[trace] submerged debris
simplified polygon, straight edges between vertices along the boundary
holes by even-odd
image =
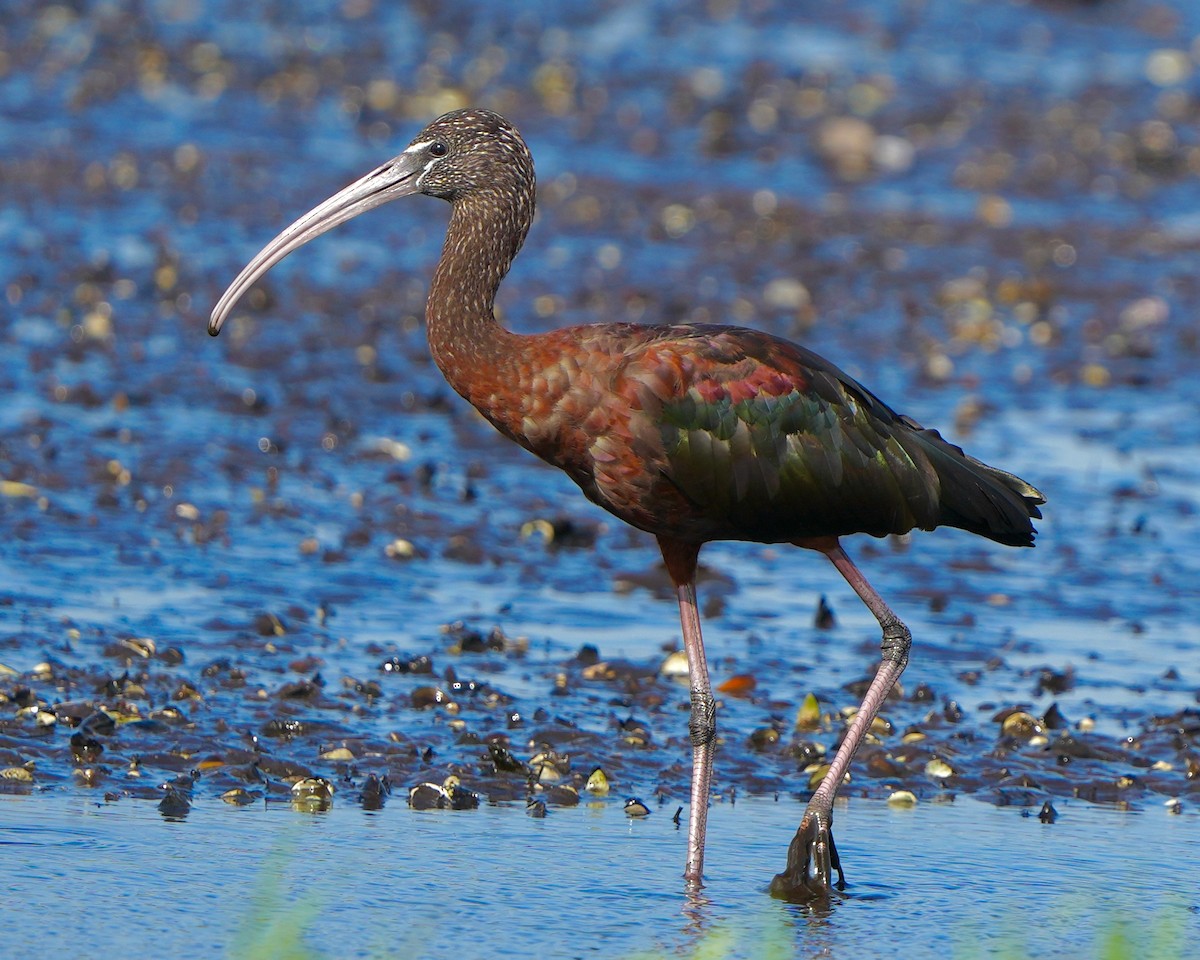
[[[257,792],[251,793],[240,787],[235,787],[227,790],[219,796],[221,800],[232,805],[239,806],[244,806],[252,803],[261,798],[261,794]]]
[[[379,810],[383,808],[387,798],[391,793],[391,784],[387,775],[380,777],[373,773],[368,775],[361,788],[359,795],[359,801],[364,810]]]
[[[326,810],[332,805],[334,793],[334,786],[332,782],[323,777],[309,776],[296,780],[291,787],[291,793],[293,808],[309,812],[318,812]]]
[[[600,767],[596,767],[591,771],[586,782],[586,790],[590,793],[600,796],[608,795],[610,788],[610,782],[604,770]]]
[[[479,798],[477,794],[463,786],[457,775],[450,775],[440,784],[424,782],[409,789],[409,803],[412,808],[420,810],[439,809],[450,809],[457,810],[472,809],[479,806]]]
[[[158,805],[159,812],[167,819],[182,819],[187,817],[191,809],[191,797],[187,791],[173,785],[167,785],[165,795]]]

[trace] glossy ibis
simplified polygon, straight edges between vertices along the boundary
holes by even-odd
[[[869,608],[882,628],[882,661],[858,711],[810,802],[772,891],[785,898],[804,899],[827,896],[836,870],[839,890],[845,882],[831,832],[832,803],[853,756],[909,656],[910,633],[849,559],[838,538],[859,532],[879,537],[948,524],[1011,546],[1032,546],[1042,494],[1017,476],[985,465],[887,405],[828,361],[796,344],[757,331],[724,325],[647,326],[624,323],[586,325],[523,336],[502,328],[493,314],[494,296],[527,234],[534,214],[535,180],[531,154],[516,128],[493,111],[470,109],[451,112],[429,124],[403,152],[303,215],[263,248],[230,285],[214,309],[208,331],[215,336],[239,299],[267,270],[297,248],[346,220],[394,199],[420,193],[448,200],[453,209],[426,307],[430,352],[448,382],[504,435],[570,475],[587,497],[627,523],[655,535],[677,594],[690,675],[693,764],[685,873],[690,888],[700,886],[717,712],[706,664],[694,584],[699,550],[707,541],[727,539],[792,544],[824,553]]]

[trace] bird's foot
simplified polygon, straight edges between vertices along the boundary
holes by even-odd
[[[770,895],[795,903],[806,903],[828,900],[834,885],[832,881],[833,871],[837,873],[836,889],[841,892],[845,887],[845,880],[831,830],[831,818],[826,814],[807,811],[790,845],[785,870],[775,876],[770,885]]]

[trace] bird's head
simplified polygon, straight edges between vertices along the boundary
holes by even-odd
[[[207,328],[215,337],[239,300],[259,278],[290,253],[341,223],[394,199],[420,193],[459,203],[492,202],[501,208],[524,207],[522,222],[531,218],[534,187],[533,163],[529,150],[517,130],[500,115],[485,109],[463,109],[444,114],[421,131],[404,151],[304,214],[268,243],[237,276],[215,306]]]
[[[463,109],[448,113],[434,121],[418,134],[395,162],[410,156],[419,168],[415,185],[418,192],[452,201],[472,196],[532,189],[533,165],[529,150],[517,130],[503,117],[491,111],[480,109]]]

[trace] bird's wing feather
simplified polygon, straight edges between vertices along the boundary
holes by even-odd
[[[518,440],[571,475],[589,497],[629,523],[656,534],[694,542],[721,538],[781,542],[862,532],[879,535],[950,524],[1010,545],[1032,545],[1037,507],[1046,498],[1021,479],[982,463],[890,407],[826,359],[790,342],[743,328],[704,325],[649,328],[627,325],[566,328],[547,337],[548,364],[572,366],[566,389],[538,400],[545,408],[523,414],[538,430],[512,428]]]
[[[614,394],[628,414],[623,429],[629,439],[629,457],[641,466],[640,476],[652,475],[679,493],[679,510],[666,509],[656,522],[677,535],[693,534],[698,539],[721,537],[779,541],[860,531],[881,534],[937,524],[938,477],[918,450],[897,439],[899,417],[866,390],[822,358],[788,342],[742,328],[698,327],[664,328],[631,349],[614,382]],[[634,492],[601,483],[601,492],[624,504],[637,497]],[[642,517],[638,525],[654,530],[655,518]]]

